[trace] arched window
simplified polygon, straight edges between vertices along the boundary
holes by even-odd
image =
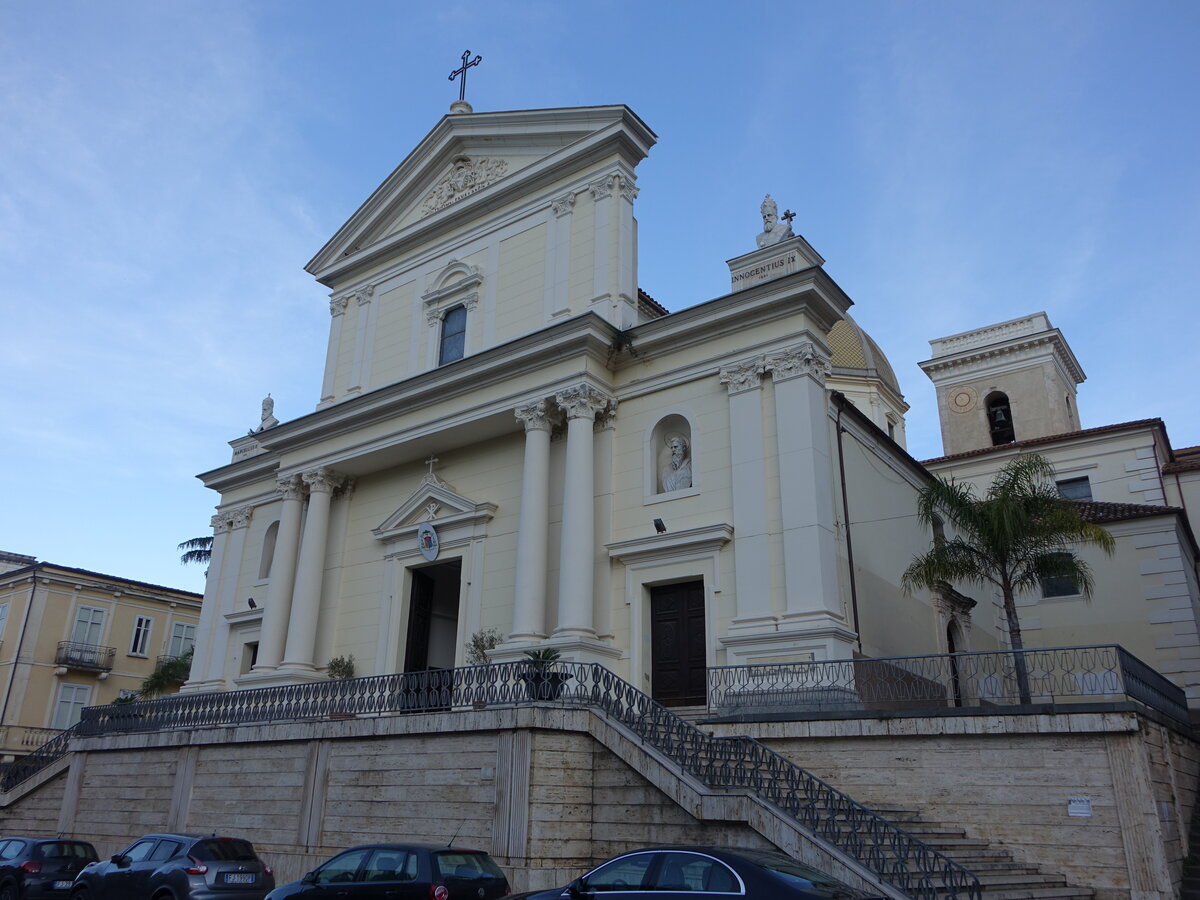
[[[279,521],[275,521],[268,528],[264,536],[260,560],[260,567],[258,577],[260,581],[268,579],[270,576],[279,527]]]
[[[999,445],[1015,441],[1015,433],[1011,409],[1007,395],[1001,392],[994,392],[987,397],[986,405],[988,424],[993,445]]]
[[[446,312],[442,318],[441,336],[439,358],[439,366],[461,359],[464,355],[467,308],[461,305],[452,308]]]

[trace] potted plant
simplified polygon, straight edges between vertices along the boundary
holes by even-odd
[[[327,664],[327,674],[331,679],[340,680],[350,679],[355,677],[354,655],[350,655],[332,657]],[[344,709],[335,709],[329,713],[330,718],[339,719],[353,718],[357,715],[352,711]]]
[[[528,661],[524,670],[519,677],[524,683],[529,700],[557,700],[560,696],[565,682],[571,678],[572,674],[554,670],[553,664],[560,658],[559,650],[552,648],[543,648],[524,651]]]
[[[497,628],[488,628],[473,633],[466,644],[466,660],[469,665],[475,666],[492,665],[492,660],[488,655],[489,650],[493,649],[503,641],[503,636]],[[472,705],[475,710],[486,709],[487,701],[480,698],[472,699]],[[488,680],[482,673],[476,681],[476,688]]]

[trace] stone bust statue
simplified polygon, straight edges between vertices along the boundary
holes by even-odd
[[[692,487],[692,471],[689,442],[682,434],[673,433],[666,436],[665,443],[670,452],[670,459],[660,470],[661,492],[668,492]]]
[[[757,247],[762,248],[779,243],[794,236],[790,221],[779,220],[777,204],[768,193],[761,206],[761,210],[763,221],[763,232],[757,236]]]
[[[251,433],[257,433],[279,424],[279,420],[273,415],[274,402],[269,393],[266,398],[263,399],[261,409],[261,421],[258,427],[254,429]]]

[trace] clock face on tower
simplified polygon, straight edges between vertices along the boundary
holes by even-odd
[[[958,413],[965,413],[975,408],[977,403],[978,398],[976,393],[971,387],[957,387],[950,390],[948,397],[948,405],[951,410]]]

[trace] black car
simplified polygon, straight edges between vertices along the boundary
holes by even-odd
[[[314,900],[350,897],[359,900],[490,900],[507,896],[510,890],[508,882],[502,871],[486,852],[443,845],[406,843],[368,845],[351,848],[340,853],[307,874],[299,881],[280,886],[269,895],[268,900],[295,898]]]
[[[755,900],[859,900],[883,895],[865,893],[776,852],[706,847],[661,847],[629,852],[606,862],[564,887],[518,895],[511,900],[554,900],[600,896],[634,900],[641,897],[659,900],[702,900],[706,897],[743,897]]]
[[[44,898],[64,898],[68,896],[75,877],[86,865],[97,860],[98,856],[92,844],[78,840],[12,837],[0,839],[0,900],[40,900]]]
[[[141,837],[109,860],[88,865],[76,878],[69,900],[227,900],[261,900],[275,885],[272,870],[261,861],[248,841],[234,837],[169,834],[154,834]]]

